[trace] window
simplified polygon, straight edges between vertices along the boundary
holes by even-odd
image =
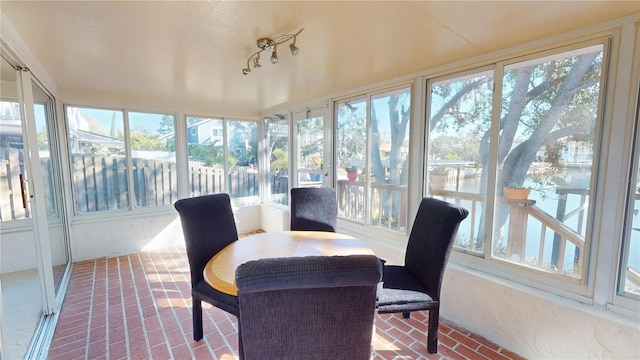
[[[215,139],[208,137],[204,139],[200,139],[197,135],[199,132],[212,134],[213,129],[223,129],[223,120],[217,119],[187,117],[186,123],[189,130],[190,135],[187,140],[188,155],[189,193],[190,197],[225,192],[224,145],[224,139]]]
[[[461,224],[455,244],[456,248],[479,253],[483,253],[484,245],[483,235],[485,228],[481,216],[485,211],[487,186],[486,181],[482,181],[481,177],[488,165],[488,145],[491,126],[493,75],[492,71],[465,74],[454,78],[436,80],[430,83],[430,110],[428,142],[428,164],[427,169],[428,193],[433,196],[453,200],[470,211],[470,219]]]
[[[366,172],[365,166],[367,161],[367,99],[355,99],[342,102],[336,104],[337,150],[336,175],[337,192],[339,209],[339,217],[364,223],[366,218],[365,200]]]
[[[635,150],[635,159],[632,168],[635,179],[629,182],[627,201],[627,209],[625,233],[622,245],[620,263],[618,287],[617,293],[622,296],[640,300],[640,193],[640,127],[636,128]],[[636,108],[636,127],[638,118],[640,110]]]
[[[264,123],[265,141],[266,145],[267,157],[269,159],[268,178],[269,195],[267,201],[287,206],[288,204],[289,182],[289,121],[288,116],[279,114],[263,118]]]
[[[82,214],[107,211],[128,210],[132,202],[136,208],[146,208],[172,204],[177,198],[177,179],[175,167],[174,115],[133,112],[126,112],[122,110],[96,109],[68,106],[65,111],[68,126],[74,197],[75,213]],[[127,156],[128,149],[131,155]]]
[[[411,110],[411,91],[409,87],[336,103],[337,144],[336,149],[337,163],[336,174],[339,205],[339,216],[346,219],[400,232],[407,232],[407,194],[409,146],[409,129]]]
[[[430,173],[427,189],[429,194],[465,204],[471,215],[462,223],[456,248],[496,260],[510,263],[577,282],[584,281],[585,257],[588,250],[594,175],[601,93],[603,45],[596,45],[506,64],[495,71],[503,77],[492,96],[493,72],[479,73],[430,83],[429,141],[428,166]],[[445,172],[448,177],[445,187],[440,187],[433,176],[438,172]],[[511,198],[509,188],[523,188],[527,194],[520,198]],[[492,97],[500,96],[500,109],[491,109]],[[494,201],[486,201],[486,194],[495,193]]]
[[[296,145],[296,157],[297,165],[295,169],[297,174],[296,187],[323,187],[324,147],[324,114],[325,108],[310,111],[294,113],[294,119],[296,126],[294,131],[297,131],[297,135],[292,144]]]
[[[21,186],[21,178],[24,173],[23,153],[24,149],[23,137],[21,124],[22,120],[20,112],[20,103],[13,101],[4,99],[0,101],[0,161],[2,168],[0,171],[0,222],[5,223],[12,221],[28,219],[32,217],[29,206],[23,206],[23,192]],[[37,123],[37,128],[39,133],[38,137],[39,141],[43,138],[41,131],[41,124]],[[37,104],[36,105],[36,122],[38,122],[39,114]],[[45,162],[49,165],[49,160]]]
[[[238,197],[259,196],[257,148],[257,125],[255,122],[241,121],[227,121],[228,161],[230,168],[228,176],[229,176],[228,192],[231,197]]]
[[[177,198],[177,177],[175,155],[175,135],[174,128],[175,120],[173,115],[132,112],[128,112],[129,134],[131,140],[132,176],[134,186],[135,202],[135,207],[152,207],[162,205],[171,205]]]
[[[202,195],[227,192],[232,198],[258,196],[257,131],[255,122],[195,117],[187,117],[186,122],[189,135],[187,141],[189,163],[188,168],[189,193],[191,197]]]
[[[130,167],[126,157],[124,114],[122,110],[95,109],[75,107],[66,107],[66,116],[69,132],[69,140],[73,189],[73,195],[76,214],[84,214],[98,212],[125,210],[130,209],[129,179]]]

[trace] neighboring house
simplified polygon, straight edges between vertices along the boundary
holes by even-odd
[[[69,125],[69,143],[71,153],[76,154],[90,154],[95,147],[103,147],[109,149],[113,149],[124,150],[125,146],[124,141],[114,137],[90,131],[89,122],[85,119],[83,115],[74,108],[70,107],[67,112],[67,116]]]
[[[216,141],[223,142],[223,122],[217,119],[207,119],[188,125],[187,128],[187,144],[214,144]]]

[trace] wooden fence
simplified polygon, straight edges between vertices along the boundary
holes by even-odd
[[[73,194],[76,214],[129,209],[129,185],[126,159],[122,157],[73,154],[71,160],[72,168]],[[177,167],[173,162],[135,158],[132,161],[133,192],[134,207],[140,208],[170,205],[177,200]],[[241,167],[234,167],[226,177],[223,170],[205,166],[191,161],[188,168],[189,174],[189,196],[196,196],[223,192],[227,183],[227,190],[231,197],[259,196],[258,175],[256,171]],[[28,208],[23,206],[20,177],[24,172],[23,150],[14,148],[1,148],[0,153],[0,221],[4,222],[13,220],[28,219],[31,215]],[[50,158],[41,158],[41,166],[45,188],[45,201],[48,215],[55,215],[56,207],[53,196],[52,169]],[[272,180],[273,190],[286,192],[288,180],[279,177]]]
[[[26,182],[22,182],[21,176],[25,174],[22,149],[10,148],[0,148],[0,222],[4,222],[14,220],[27,219],[31,218],[31,213],[26,203],[28,200],[29,195]],[[45,208],[47,212],[47,216],[56,216],[57,209],[53,196],[54,192],[52,180],[52,168],[50,159],[41,159],[40,163],[44,185]],[[23,191],[25,196],[23,201]]]
[[[77,213],[124,209],[128,209],[127,176],[124,158],[105,157],[89,155],[73,155],[76,208]],[[132,171],[134,190],[135,207],[149,207],[170,205],[177,200],[177,169],[175,163],[164,161],[134,158]],[[223,170],[205,166],[195,162],[190,162],[188,167],[189,175],[189,193],[190,197],[223,192],[227,181],[227,191],[231,197],[259,196],[259,188],[257,172],[249,170],[243,167],[234,167],[226,177]]]

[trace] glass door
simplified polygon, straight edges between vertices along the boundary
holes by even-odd
[[[46,229],[47,241],[41,238],[43,252],[49,252],[50,256],[43,256],[43,260],[46,267],[51,269],[54,294],[58,296],[66,269],[70,262],[70,255],[68,245],[67,229],[64,216],[62,216],[64,210],[62,206],[63,200],[61,177],[60,171],[62,167],[60,163],[58,146],[60,142],[57,137],[54,106],[53,98],[35,81],[29,77],[31,99],[26,96],[27,104],[32,103],[31,107],[27,108],[27,117],[34,119],[35,127],[29,133],[32,138],[29,143],[35,143],[37,147],[37,160],[32,151],[33,165],[39,172],[37,188],[41,188],[39,200],[43,207],[40,211],[47,221],[42,224]],[[29,108],[33,108],[33,114],[30,113]],[[40,232],[41,236],[46,233]],[[29,90],[25,86],[25,91]]]
[[[329,176],[332,172],[329,168],[331,162],[329,152],[325,149],[330,148],[325,140],[325,133],[331,134],[330,126],[325,123],[325,108],[321,108],[304,112],[298,112],[293,114],[295,135],[293,141],[295,152],[294,170],[295,174],[294,182],[294,187],[328,187],[332,186]]]
[[[2,326],[0,358],[24,358],[37,357],[44,340],[42,335],[53,322],[48,320],[62,301],[62,283],[70,262],[67,233],[62,203],[58,141],[55,137],[55,115],[53,98],[35,81],[28,70],[24,70],[3,56],[1,72],[2,76],[0,107],[0,278],[1,297],[0,316]]]

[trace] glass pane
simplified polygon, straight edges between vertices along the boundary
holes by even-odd
[[[287,117],[275,115],[275,116],[264,118],[264,125],[268,156],[270,160],[269,174],[270,194],[269,200],[276,203],[284,205],[288,205],[289,182],[289,166],[288,162],[289,156],[289,121]]]
[[[23,207],[23,189],[21,182],[25,172],[23,160],[23,139],[21,123],[20,107],[18,102],[3,99],[0,103],[0,163],[2,166],[0,169],[0,220],[4,223],[17,220],[22,220],[31,218],[30,210],[25,202]],[[3,91],[9,91],[4,89],[7,85],[3,85]],[[2,94],[4,97],[7,93]]]
[[[367,150],[367,130],[366,126],[367,108],[367,103],[365,99],[360,99],[336,103],[337,134],[337,162],[336,173],[339,210],[338,216],[365,223],[365,177],[367,173],[365,169]]]
[[[61,167],[58,154],[59,150],[55,136],[55,121],[53,99],[39,87],[37,83],[32,83],[35,119],[41,170],[44,186],[44,197],[48,228],[49,241],[51,252],[52,270],[56,294],[61,285],[65,270],[70,260],[68,246],[68,238],[64,220],[61,215],[63,210],[61,209],[62,199]]]
[[[189,192],[191,197],[224,192],[225,188],[224,163],[224,139],[223,120],[206,118],[187,117],[187,136],[189,167]]]
[[[407,186],[409,171],[407,164],[409,152],[409,131],[411,111],[411,88],[407,88],[388,93],[373,96],[371,100],[371,170],[369,199],[371,206],[369,224],[401,232],[406,232],[407,220]]]
[[[323,125],[323,117],[312,117],[314,118],[303,119],[298,121],[298,164],[297,168],[298,172],[298,186],[303,187],[318,187],[322,186],[323,153],[324,146]]]
[[[23,207],[20,183],[20,175],[26,176],[24,167],[22,121],[18,100],[16,72],[6,60],[2,57],[0,91],[0,160],[0,216],[3,226],[0,238],[0,253],[1,319],[0,323],[2,354],[6,359],[24,359],[34,333],[43,314],[41,280],[38,269],[38,259],[34,231],[28,227],[33,225],[28,201]],[[25,224],[26,231],[5,231],[4,226],[11,222]]]
[[[108,211],[129,209],[128,188],[128,170],[126,158],[124,134],[124,120],[123,111],[74,107],[67,107],[66,112],[69,134],[69,142],[72,166],[72,174],[75,208],[76,214],[81,214]]]
[[[640,212],[640,174],[636,174],[636,185],[632,192],[632,208],[630,216],[630,229],[627,229],[627,235],[625,238],[624,249],[621,262],[622,266],[621,271],[622,281],[622,291],[631,294],[640,295],[640,216],[638,215]],[[640,161],[637,165],[636,171],[640,171]],[[637,144],[640,140],[636,140]]]
[[[161,205],[171,205],[177,198],[177,176],[175,162],[174,116],[170,115],[129,112],[128,116],[132,156],[132,173],[136,207],[153,207]]]
[[[640,296],[640,216],[638,215],[640,212],[640,153],[640,127],[636,128],[635,150],[636,154],[635,175],[635,183],[631,183],[629,190],[629,197],[627,201],[627,220],[620,262],[620,269],[618,282],[619,286],[618,292],[624,294],[636,297]],[[636,126],[639,126],[637,121],[640,117],[640,108],[636,108]]]
[[[493,257],[577,279],[582,278],[587,227],[590,218],[589,207],[592,172],[594,168],[595,130],[598,117],[603,51],[600,45],[506,67],[504,72],[501,126],[498,155],[499,167],[497,190],[501,195],[495,212]],[[524,188],[531,192],[522,199],[512,199],[508,188]]]
[[[486,174],[489,159],[488,140],[490,135],[493,85],[493,75],[490,71],[434,82],[430,88],[429,147],[427,164],[428,170],[428,185],[427,190],[430,195],[447,201],[459,204],[471,212],[469,216],[461,223],[454,246],[467,250],[483,252],[485,228],[484,223],[485,214]]]
[[[228,144],[227,149],[228,153],[229,175],[228,194],[232,197],[259,196],[257,152],[257,126],[255,122],[239,121],[227,121],[227,134]]]

